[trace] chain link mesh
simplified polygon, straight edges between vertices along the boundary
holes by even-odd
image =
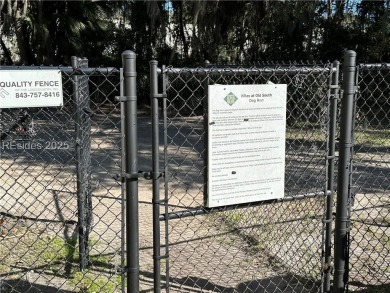
[[[323,273],[322,265],[323,241],[324,192],[326,188],[328,122],[330,64],[302,66],[269,66],[249,68],[211,68],[183,69],[167,68],[168,83],[167,90],[166,126],[165,130],[167,142],[165,146],[167,175],[166,183],[167,211],[179,216],[181,212],[191,210],[192,216],[168,220],[166,232],[169,246],[169,262],[165,275],[171,292],[321,292]],[[203,215],[196,215],[195,209],[203,207],[205,180],[205,112],[207,84],[264,84],[268,82],[288,85],[287,108],[285,196],[293,200],[257,206],[250,204],[243,208],[225,208],[212,210]]]
[[[390,170],[390,114],[389,88],[390,78],[390,67],[386,65],[362,65],[358,67],[358,81],[359,91],[357,97],[357,103],[355,119],[354,149],[352,187],[353,196],[351,200],[350,254],[349,273],[349,291],[366,289],[370,292],[389,292],[390,276]]]
[[[119,95],[119,71],[114,69],[104,75],[97,68],[91,75],[76,71],[62,71],[64,107],[53,108],[3,109],[0,114],[0,202],[0,292],[120,292],[122,287],[120,271],[123,266],[121,244],[122,208],[120,183],[116,181],[116,174],[121,173],[121,128],[120,105],[114,101],[114,97]],[[83,257],[85,262],[85,270],[80,270]],[[83,255],[79,248],[83,246],[86,250]],[[81,60],[80,67],[86,67],[81,64],[87,60]]]
[[[175,215],[163,225],[161,256],[167,251],[170,257],[161,261],[170,292],[321,292],[324,274],[323,266],[325,197],[328,176],[327,169],[329,110],[329,83],[332,66],[326,65],[296,65],[260,66],[251,68],[213,67],[192,69],[167,67],[167,106],[165,110],[166,127],[161,128],[166,140],[162,165],[166,169],[165,192],[168,202],[161,210],[161,214]],[[121,122],[120,107],[113,97],[119,96],[119,71],[114,69],[104,75],[97,69],[91,74],[63,71],[64,107],[57,108],[1,109],[0,117],[0,292],[120,292],[125,285],[123,279],[123,203],[121,188],[116,175],[121,173]],[[285,199],[275,203],[203,210],[206,162],[204,114],[207,110],[206,89],[208,84],[264,84],[268,82],[288,85],[287,110]],[[389,263],[390,215],[388,154],[390,145],[388,88],[390,67],[386,65],[365,65],[359,67],[355,133],[354,164],[352,182],[349,278],[349,290],[388,290],[390,273]],[[152,290],[152,259],[150,182],[140,186],[142,196],[140,204],[140,242],[141,290]],[[142,171],[150,168],[150,137],[139,135],[140,157],[139,166]],[[150,117],[139,117],[138,127],[141,134],[150,131]],[[86,261],[86,269],[80,272],[83,256]],[[189,211],[189,216],[180,218],[182,213]],[[146,77],[141,80],[142,84],[149,82]]]

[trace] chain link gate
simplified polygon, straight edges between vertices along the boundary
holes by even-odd
[[[389,101],[387,96],[390,73],[388,64],[364,64],[356,65],[356,52],[347,50],[344,55],[343,76],[343,97],[341,107],[337,198],[335,220],[335,244],[333,292],[390,292],[390,241],[390,226],[389,159]]]
[[[353,292],[390,292],[390,164],[390,133],[389,129],[390,123],[390,104],[389,100],[390,64],[362,64],[357,66],[356,83],[358,90],[354,105],[355,109],[354,122],[354,143],[352,176],[350,200],[350,229],[349,242],[348,291]]]
[[[151,61],[152,121],[144,116],[137,119],[135,54],[129,50],[123,53],[123,75],[115,68],[89,68],[87,59],[73,58],[72,68],[61,67],[65,104],[60,108],[1,109],[0,117],[0,292],[124,292],[138,292],[140,274],[142,291],[171,292],[330,292],[333,280],[333,291],[384,292],[389,291],[389,201],[388,197],[389,103],[387,96],[390,72],[387,64],[370,64],[355,66],[354,52],[346,51],[343,73],[343,103],[341,111],[339,159],[336,152],[339,87],[339,63],[320,65],[261,65],[250,68],[206,65],[198,68],[157,67],[157,61]],[[286,195],[283,199],[215,208],[204,208],[204,193],[206,181],[207,89],[210,84],[264,84],[268,82],[288,84],[286,144]],[[141,198],[140,218],[138,214],[138,179],[141,175],[153,182],[152,211]],[[137,130],[148,130],[151,123],[152,141],[142,135],[137,143]],[[338,164],[338,198],[335,206],[335,164]],[[44,67],[2,67],[2,70],[46,69]],[[152,166],[152,172],[138,171],[138,164],[146,170]],[[139,239],[138,223],[143,228]],[[332,262],[333,236],[335,256]],[[32,149],[31,143],[42,147]],[[148,220],[153,212],[153,224]],[[153,242],[149,237],[153,227]]]
[[[249,68],[233,67],[174,68],[170,67],[158,69],[156,61],[151,61],[151,84],[153,136],[153,188],[154,244],[153,248],[154,268],[154,292],[192,292],[320,292],[330,284],[330,254],[330,239],[325,239],[325,235],[331,235],[332,226],[334,145],[335,125],[337,103],[338,77],[331,77],[338,72],[338,64],[312,65],[264,65]],[[288,85],[287,109],[285,198],[277,200],[216,208],[203,208],[206,169],[205,165],[206,155],[205,141],[207,137],[206,115],[207,88],[208,84],[264,84],[268,82]],[[160,132],[164,149],[160,152]],[[164,117],[159,118],[160,106]],[[163,82],[158,84],[159,74]],[[157,94],[159,86],[163,94]],[[163,196],[159,194],[163,184]]]
[[[119,103],[114,98],[119,95],[119,70],[112,68],[89,68],[87,59],[72,58],[72,67],[57,67],[62,74],[64,101],[63,107],[44,108],[2,109],[0,115],[0,202],[0,292],[121,292],[124,288],[124,274],[123,193],[116,175],[121,173],[121,119]],[[1,67],[1,70],[32,70],[55,69],[55,67],[11,67]]]

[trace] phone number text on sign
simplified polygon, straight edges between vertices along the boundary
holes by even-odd
[[[0,108],[16,108],[39,107],[57,107],[63,105],[63,100],[62,79],[61,72],[57,69],[42,70],[0,70]]]
[[[17,98],[35,98],[46,97],[44,98],[53,97],[60,97],[60,93],[58,92],[31,92],[29,93],[23,92],[21,93],[16,93],[15,96]]]

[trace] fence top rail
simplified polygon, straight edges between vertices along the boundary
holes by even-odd
[[[308,67],[299,68],[294,66],[287,68],[279,67],[271,68],[273,67],[263,68],[252,67],[250,68],[211,68],[204,68],[200,67],[196,68],[177,68],[169,67],[164,70],[164,72],[159,68],[157,72],[160,74],[163,73],[175,75],[179,74],[202,75],[256,75],[260,73],[267,74],[275,74],[280,75],[287,74],[291,75],[296,74],[313,74],[328,73],[333,72],[334,69],[329,67],[316,67],[312,68]]]
[[[117,68],[113,67],[107,67],[87,68],[89,67],[81,68],[76,68],[68,66],[0,66],[0,70],[48,70],[57,69],[61,71],[63,73],[75,75],[86,75],[90,76],[97,75],[102,75],[119,74],[119,70]]]
[[[359,64],[358,66],[359,70],[363,70],[380,69],[390,69],[390,63],[369,63],[365,64]]]
[[[157,69],[158,74],[164,73],[170,75],[186,74],[193,75],[256,75],[260,73],[267,74],[275,74],[279,75],[288,74],[290,75],[295,74],[311,74],[330,73],[336,70],[336,69],[332,67],[330,63],[322,66],[318,65],[296,66],[298,65],[280,65],[261,67],[251,66],[253,67],[217,67],[209,66],[205,67],[189,68],[184,67],[180,68],[170,67],[166,67],[164,71],[160,68]]]

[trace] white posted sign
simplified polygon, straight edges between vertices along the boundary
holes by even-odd
[[[48,107],[63,106],[63,97],[61,73],[58,69],[51,69],[49,70],[0,70],[0,108],[15,108],[38,107]]]
[[[268,84],[266,85],[210,85],[208,99],[208,182],[206,207],[214,207],[260,201],[284,197],[285,152],[286,106],[287,84]]]

